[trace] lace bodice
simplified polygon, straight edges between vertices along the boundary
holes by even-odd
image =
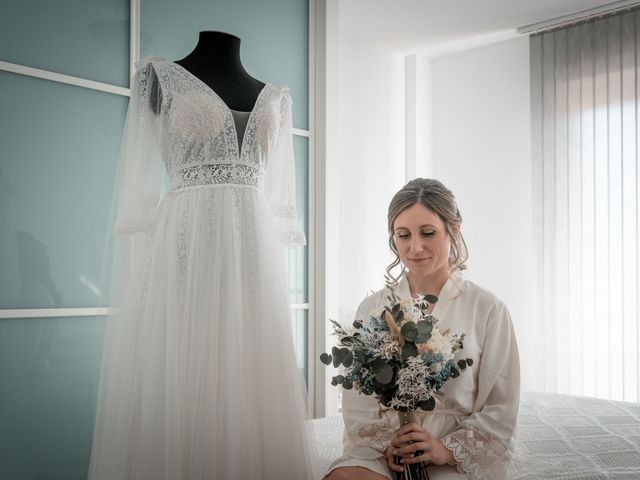
[[[297,220],[296,205],[295,167],[292,136],[292,101],[287,88],[265,83],[249,116],[240,142],[232,110],[228,107],[215,91],[183,67],[159,57],[147,57],[138,64],[132,87],[120,165],[116,231],[129,233],[149,230],[153,224],[154,212],[165,190],[178,191],[188,187],[212,185],[250,186],[259,189],[270,207],[284,243],[291,245],[305,244],[305,236]],[[170,185],[163,187],[163,179],[168,176]]]
[[[287,89],[279,88],[267,83],[260,93],[250,114],[243,137],[239,140],[232,112],[220,97],[207,85],[180,65],[159,59],[152,59],[147,65],[147,69],[141,73],[143,77],[143,88],[151,90],[156,87],[153,83],[158,82],[158,114],[162,123],[158,127],[159,140],[173,189],[196,185],[220,183],[246,184],[263,188],[266,162],[278,139],[280,126],[290,104],[290,99]]]

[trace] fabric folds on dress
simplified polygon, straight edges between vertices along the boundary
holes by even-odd
[[[301,373],[295,362],[282,242],[297,246],[305,241],[296,219],[294,166],[291,125],[291,100],[286,89],[266,84],[252,111],[240,145],[231,112],[213,90],[175,63],[151,57],[140,62],[133,81],[118,173],[111,314],[108,319],[89,475],[90,480],[131,480],[300,479],[311,478]]]

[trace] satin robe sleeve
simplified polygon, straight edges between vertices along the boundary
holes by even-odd
[[[343,440],[343,447],[344,453],[356,458],[371,459],[380,457],[391,439],[398,426],[392,421],[396,415],[395,411],[381,408],[375,396],[367,396],[351,388],[351,390],[343,390],[342,403],[342,412],[345,425]],[[384,307],[384,299],[380,292],[376,292],[363,301],[356,312],[355,319],[362,321],[366,321],[373,315],[379,314]]]
[[[488,311],[481,359],[479,360],[478,389],[472,413],[461,421],[458,429],[440,439],[446,447],[451,450],[457,463],[458,470],[465,473],[472,480],[490,479],[495,480],[505,479],[513,447],[517,419],[520,382],[519,359],[514,330],[508,308],[503,303],[497,303]]]

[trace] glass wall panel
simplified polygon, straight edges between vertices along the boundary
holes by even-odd
[[[75,317],[70,318],[20,319],[0,319],[0,426],[0,478],[15,480],[49,479],[54,480],[86,480],[91,443],[105,319],[98,317]]]
[[[286,255],[288,265],[289,279],[290,303],[304,303],[308,302],[308,243],[309,239],[308,218],[308,139],[304,137],[294,136],[294,145],[296,165],[297,211],[300,224],[303,226],[307,239],[307,245],[293,248],[287,248]]]
[[[241,57],[246,70],[256,78],[278,85],[289,85],[294,103],[293,109],[294,127],[307,129],[308,68],[308,2],[297,0],[274,0],[266,1],[244,0],[191,0],[185,3],[168,0],[141,1],[141,55],[158,55],[170,60],[177,60],[185,57],[197,44],[199,31],[214,30],[231,33],[241,38]]]
[[[129,0],[67,0],[63,2],[47,0],[4,1],[0,11],[0,60],[103,82],[128,87],[129,65]]]
[[[303,375],[308,386],[308,356],[307,352],[308,338],[308,310],[293,310],[292,319],[292,325],[294,340],[294,345],[296,352],[296,362],[299,370]]]
[[[120,96],[0,71],[0,246],[0,309],[20,308],[83,307],[104,306],[106,302],[100,280],[101,266],[111,205],[112,189],[123,123],[128,99]]]

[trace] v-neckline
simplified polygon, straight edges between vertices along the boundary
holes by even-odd
[[[238,142],[238,129],[233,115],[233,111],[213,88],[208,85],[202,80],[180,64],[170,61],[166,62],[176,67],[194,83],[211,96],[211,97],[222,105],[227,119],[234,126],[231,130],[233,135],[231,141],[238,160],[242,159],[246,148],[247,134],[250,128],[252,121],[254,121],[255,113],[259,107],[263,97],[272,85],[267,81],[260,91],[251,110],[247,112],[243,110],[239,112],[249,114],[243,135],[242,142]]]
[[[451,301],[461,295],[462,291],[463,274],[458,270],[454,270],[442,287],[438,295],[438,300],[432,309],[431,314],[442,322],[447,323],[447,311],[451,305]],[[405,273],[403,275],[398,288],[398,293],[401,298],[413,298],[411,294],[409,281]]]

